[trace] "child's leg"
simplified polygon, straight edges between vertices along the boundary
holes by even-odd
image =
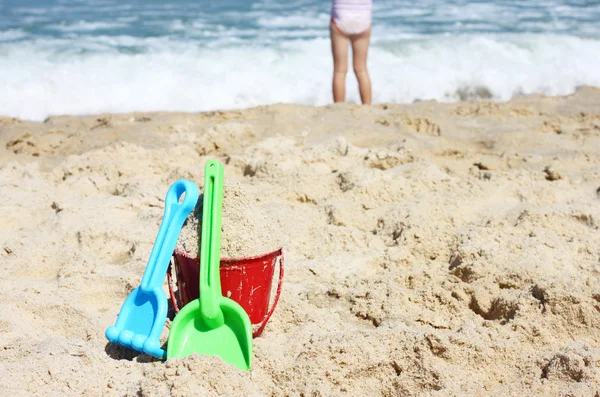
[[[372,100],[371,83],[367,68],[367,57],[371,31],[371,27],[368,30],[352,38],[353,63],[354,71],[358,81],[360,94],[363,105],[364,104],[370,105]]]
[[[331,42],[334,66],[333,87],[333,94],[334,102],[345,102],[345,90],[346,76],[348,68],[348,50],[350,39],[334,25],[332,20],[330,27]]]

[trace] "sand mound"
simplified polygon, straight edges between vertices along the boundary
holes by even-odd
[[[139,385],[130,390],[128,394],[136,396],[148,397],[171,396],[186,396],[197,395],[201,396],[216,395],[238,395],[257,396],[261,395],[253,384],[250,373],[245,373],[229,366],[217,357],[211,357],[194,355],[185,359],[177,359],[169,360],[163,364],[152,366],[144,371],[144,378]]]
[[[282,243],[280,238],[281,232],[275,219],[266,212],[260,204],[260,197],[253,195],[252,190],[244,189],[240,183],[226,181],[224,185],[224,190],[222,216],[221,257],[228,258],[237,258],[261,255],[272,252],[280,248]],[[182,228],[176,249],[183,252],[190,257],[198,257],[199,243],[201,238],[202,220],[202,193],[196,207],[188,217]]]

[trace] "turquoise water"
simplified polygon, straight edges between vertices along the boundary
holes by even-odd
[[[51,114],[78,114],[143,110],[177,110],[190,111],[237,108],[280,102],[321,105],[331,102],[330,83],[332,65],[328,37],[330,1],[196,1],[186,0],[144,1],[82,0],[78,1],[0,1],[0,114],[39,120]],[[369,57],[375,102],[411,102],[417,99],[457,100],[462,96],[485,92],[498,101],[528,93],[568,94],[580,85],[600,85],[600,2],[547,0],[463,1],[427,0],[416,3],[402,0],[374,0],[372,46]],[[359,102],[353,75],[348,75],[348,101]]]

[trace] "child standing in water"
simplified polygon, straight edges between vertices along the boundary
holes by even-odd
[[[372,12],[372,0],[333,0],[331,14],[330,33],[334,65],[333,88],[333,98],[336,103],[345,101],[345,82],[348,69],[348,53],[349,43],[352,47],[354,72],[358,81],[361,100],[363,104],[371,105],[371,83],[367,68],[367,56],[371,32]]]

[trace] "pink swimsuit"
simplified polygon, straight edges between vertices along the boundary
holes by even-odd
[[[368,30],[371,25],[372,19],[372,0],[333,0],[332,5],[331,14],[333,23],[343,32],[348,35],[356,35]]]

